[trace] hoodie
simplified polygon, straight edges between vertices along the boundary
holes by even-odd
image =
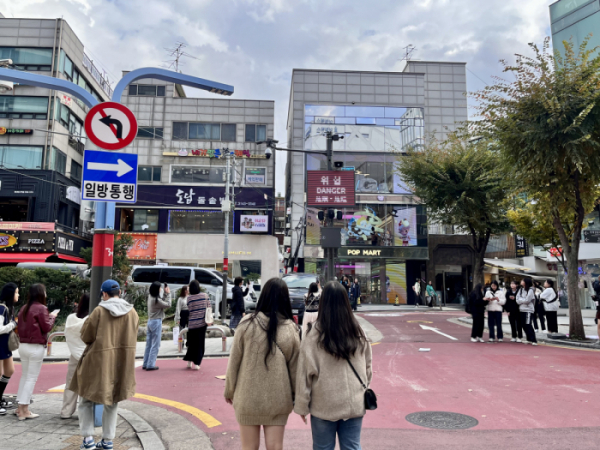
[[[124,299],[114,297],[107,300],[102,301],[99,305],[109,311],[113,317],[119,317],[125,315],[134,307]]]
[[[504,306],[506,302],[506,297],[503,289],[499,289],[494,292],[490,288],[486,293],[484,298],[490,300],[487,306],[487,312],[502,312]],[[491,299],[495,297],[498,298],[498,301],[492,301]]]
[[[71,354],[76,360],[80,359],[82,354],[85,349],[86,345],[81,338],[81,330],[85,321],[90,316],[87,316],[82,319],[76,316],[78,315],[74,313],[67,317],[64,332],[68,347]]]
[[[533,287],[527,291],[522,287],[518,292],[516,297],[516,301],[519,306],[519,310],[522,312],[533,313],[535,312],[535,299],[536,301],[535,295]]]

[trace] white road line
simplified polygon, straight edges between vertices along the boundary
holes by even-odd
[[[420,324],[420,327],[425,330],[429,330],[433,331],[450,339],[454,340],[458,340],[458,339],[442,332],[437,328],[431,327],[424,325]]]

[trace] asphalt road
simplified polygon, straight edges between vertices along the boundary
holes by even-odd
[[[520,447],[530,449],[596,449],[600,440],[600,417],[598,413],[600,400],[600,352],[541,345],[537,347],[507,342],[491,344],[470,342],[470,329],[451,320],[465,315],[459,312],[401,312],[360,314],[377,328],[385,338],[373,346],[374,380],[372,386],[379,399],[379,410],[367,413],[363,429],[363,449],[479,449],[483,448],[512,449]],[[225,375],[227,359],[207,359],[199,372],[187,370],[182,360],[164,360],[159,363],[160,371],[148,372],[137,369],[138,393],[149,397],[135,399],[163,407],[181,415],[183,420],[189,420],[209,435],[216,449],[240,449],[238,429],[233,410],[223,399],[224,381],[215,377]],[[475,418],[479,424],[467,430],[435,430],[414,425],[404,418],[409,414],[421,411],[439,411],[461,413]],[[297,416],[291,415],[286,432],[285,449],[312,449],[309,429]],[[46,364],[36,387],[36,392],[45,392],[64,383],[66,364]],[[16,392],[17,382],[10,381],[8,392]],[[20,378],[19,365],[13,380]]]

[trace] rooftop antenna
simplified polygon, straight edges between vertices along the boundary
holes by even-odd
[[[416,50],[416,48],[411,44],[410,44],[403,48],[405,50],[405,54],[404,55],[401,59],[401,61],[405,61],[408,63],[412,58],[413,54]]]
[[[199,60],[199,58],[189,54],[183,50],[187,45],[181,42],[176,42],[176,46],[169,48],[165,48],[169,55],[172,59],[165,61],[164,67],[168,69],[174,69],[176,72],[181,73],[179,66],[185,64],[180,61],[182,57],[186,57],[194,59]]]

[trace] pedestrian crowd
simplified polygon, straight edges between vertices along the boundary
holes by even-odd
[[[489,335],[489,343],[502,342],[504,337],[502,328],[503,312],[508,313],[511,332],[511,342],[537,345],[536,332],[540,327],[545,332],[547,323],[549,333],[558,333],[557,313],[559,308],[558,294],[551,279],[546,280],[543,286],[538,282],[526,276],[519,285],[513,280],[507,290],[503,289],[498,281],[492,281],[488,290],[484,289],[483,284],[477,284],[471,293],[466,304],[466,309],[472,316],[473,321],[471,337],[471,342],[484,342],[483,335],[485,323],[485,313],[487,312]]]

